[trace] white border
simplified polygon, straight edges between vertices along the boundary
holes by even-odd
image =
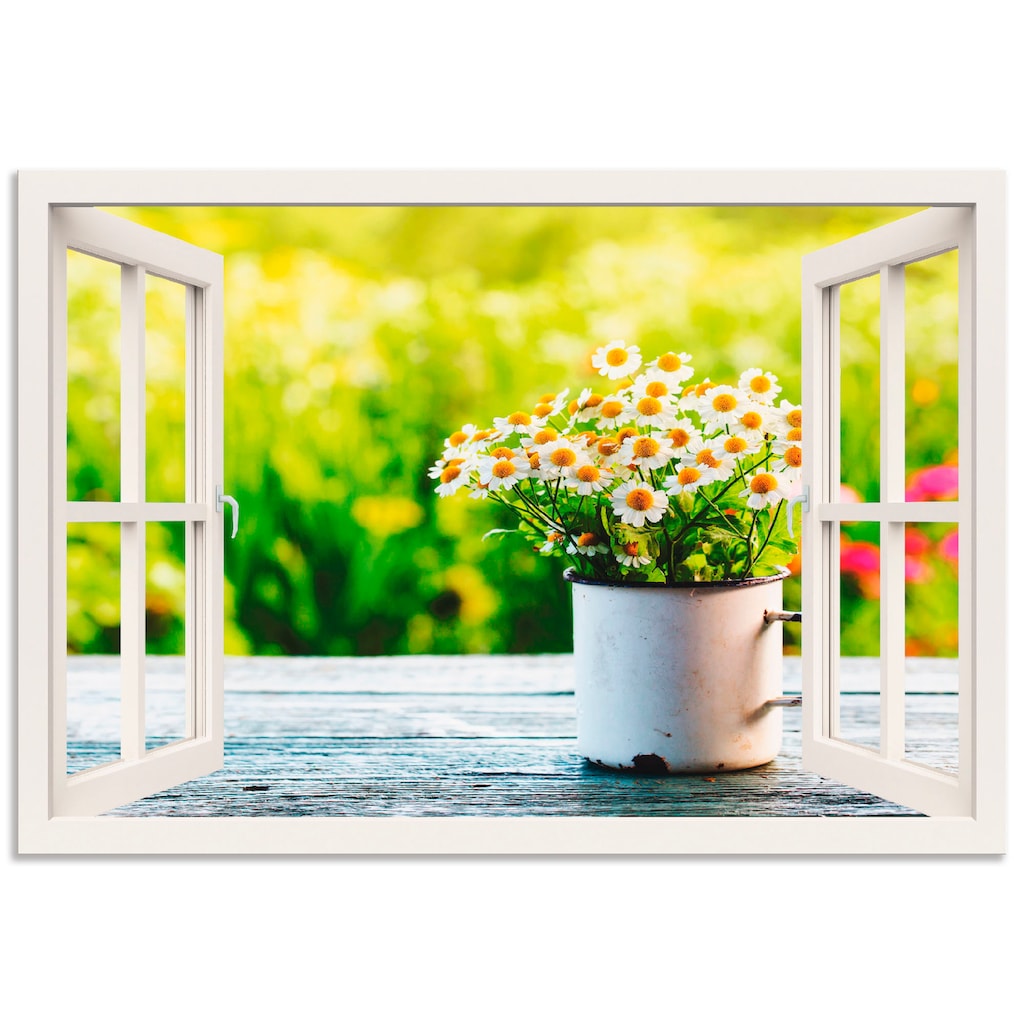
[[[1005,174],[991,171],[422,171],[78,171],[24,171],[18,178],[19,249],[18,513],[19,689],[19,848],[20,852],[225,853],[999,853],[1005,850],[1005,594],[1005,400],[995,388],[978,407],[977,437],[987,439],[975,454],[976,496],[986,513],[986,545],[976,552],[978,686],[976,690],[977,809],[974,818],[428,819],[50,819],[37,812],[48,785],[28,751],[46,735],[46,695],[49,606],[47,517],[37,514],[48,498],[48,214],[50,205],[516,205],[975,205],[977,209],[977,322],[976,380],[1005,381]]]

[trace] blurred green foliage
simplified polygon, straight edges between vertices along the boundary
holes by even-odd
[[[569,595],[556,560],[539,558],[514,540],[480,539],[493,526],[511,526],[490,503],[438,498],[426,473],[451,430],[534,404],[539,394],[590,382],[589,355],[597,345],[620,336],[638,344],[648,359],[667,349],[693,352],[697,378],[734,379],[750,365],[772,370],[794,403],[800,395],[800,262],[804,254],[913,211],[902,209],[833,208],[504,207],[176,208],[118,208],[118,214],[225,255],[225,484],[242,505],[238,538],[226,544],[226,642],[228,654],[360,654],[565,651],[571,648]],[[69,254],[69,499],[119,497],[118,268]],[[183,297],[164,281],[147,290],[147,480],[151,499],[179,500],[184,470]],[[908,366],[909,458],[923,467],[950,456],[949,407],[955,419],[955,325],[950,359],[947,310],[929,296],[956,275],[946,264],[919,285],[928,308],[910,341],[908,284],[908,344],[919,363]],[[183,542],[172,528],[147,533],[149,651],[179,652]],[[844,445],[868,447],[877,424],[877,357],[869,345],[844,368]],[[117,631],[89,617],[87,594],[73,592],[68,641],[70,651],[110,649]],[[77,576],[116,596],[116,542],[86,545],[96,571]],[[877,464],[861,457],[843,478],[868,499],[877,487]],[[870,595],[860,591],[845,613],[851,635],[870,630]],[[865,303],[847,320],[861,338],[877,337],[877,308]],[[947,633],[955,618],[955,586],[930,613]],[[787,605],[799,601],[799,576],[787,583]]]

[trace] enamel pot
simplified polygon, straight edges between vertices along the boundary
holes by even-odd
[[[574,656],[579,751],[593,763],[609,768],[654,773],[719,772],[753,767],[770,761],[779,753],[782,737],[782,618],[798,618],[796,614],[781,613],[782,581],[789,573],[740,581],[677,584],[608,582],[586,579],[569,570],[564,574],[572,589]]]

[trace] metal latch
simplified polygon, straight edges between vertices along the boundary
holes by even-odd
[[[804,506],[804,515],[810,511],[809,488],[804,486],[799,496],[789,499],[787,509],[787,524],[790,537],[793,537],[793,522],[794,506],[799,505]]]
[[[222,485],[218,485],[216,495],[217,511],[223,514],[225,510],[225,504],[230,505],[232,512],[232,526],[231,539],[234,539],[237,533],[239,514],[239,505],[235,498],[230,495],[225,493]]]

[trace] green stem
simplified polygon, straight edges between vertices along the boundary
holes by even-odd
[[[761,510],[759,509],[754,511],[749,532],[746,537],[747,557],[747,567],[743,577],[746,578],[751,574],[754,562],[752,540],[758,518]]]
[[[757,553],[754,559],[755,566],[768,545],[773,531],[778,520],[781,512],[783,502],[781,501],[777,504],[775,512],[769,526],[766,536]]]

